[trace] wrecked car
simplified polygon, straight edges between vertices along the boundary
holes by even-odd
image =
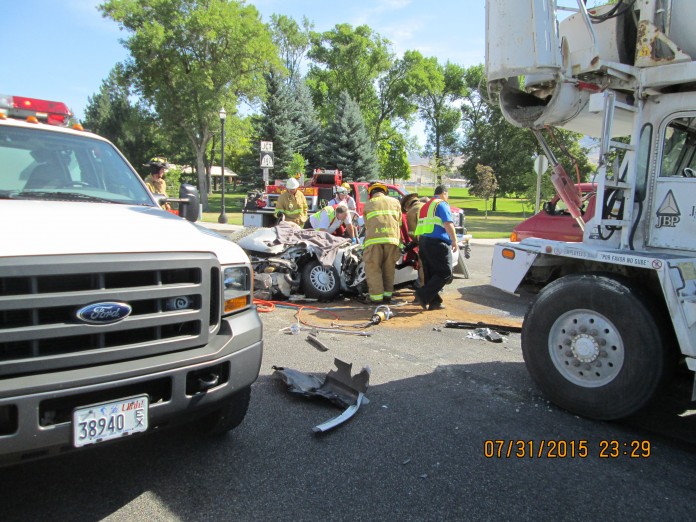
[[[232,237],[249,255],[254,273],[254,297],[258,299],[286,299],[295,294],[302,294],[306,297],[326,301],[334,300],[340,293],[358,295],[367,292],[366,277],[362,258],[363,244],[352,244],[349,239],[334,236],[326,232],[315,230],[305,230],[287,222],[282,222],[271,228],[245,228],[240,237]],[[418,276],[412,253],[406,252],[397,264],[395,276],[395,286],[415,281]]]

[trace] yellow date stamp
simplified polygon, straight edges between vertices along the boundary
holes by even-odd
[[[627,441],[605,439],[594,442],[583,439],[574,440],[562,439],[485,439],[483,443],[483,454],[485,458],[530,459],[536,458],[557,459],[594,457],[604,459],[628,458],[637,459],[649,458],[652,453],[652,446],[650,440],[625,440]]]

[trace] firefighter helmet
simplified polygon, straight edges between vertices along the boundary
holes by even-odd
[[[289,178],[287,182],[286,183],[286,188],[292,190],[292,189],[296,189],[299,187],[299,183],[297,179],[293,178]]]
[[[417,193],[410,193],[406,195],[405,195],[401,201],[402,212],[406,212],[412,206],[414,202],[418,201],[419,197]]]
[[[371,184],[370,184],[368,188],[368,193],[372,198],[374,191],[378,190],[383,192],[384,194],[388,194],[388,190],[385,184],[380,182],[375,182]]]

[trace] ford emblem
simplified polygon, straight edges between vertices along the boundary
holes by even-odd
[[[132,307],[126,303],[114,302],[101,302],[89,305],[82,308],[77,311],[76,315],[78,319],[85,323],[96,325],[102,325],[114,323],[122,320],[129,316],[132,311]]]

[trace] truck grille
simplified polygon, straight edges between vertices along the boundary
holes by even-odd
[[[218,260],[210,254],[167,253],[142,255],[118,255],[54,256],[0,259],[0,376],[12,376],[94,365],[145,357],[205,345],[218,324],[220,305],[220,278]],[[119,322],[101,325],[86,324],[77,317],[77,311],[87,305],[101,302],[116,302],[128,304],[132,309],[130,315]]]

